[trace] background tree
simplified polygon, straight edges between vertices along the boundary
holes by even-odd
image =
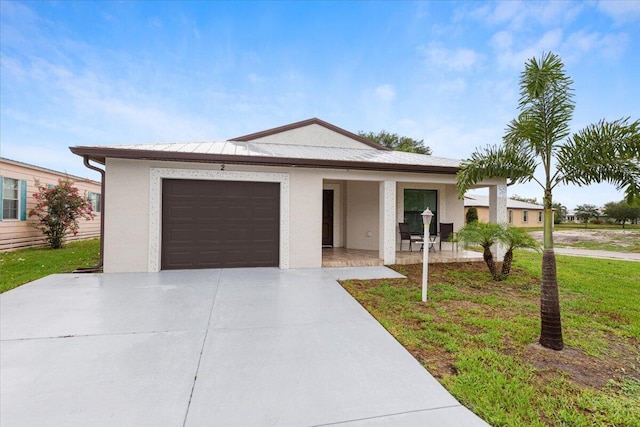
[[[631,222],[636,221],[640,218],[640,206],[632,206],[624,200],[619,202],[610,202],[604,205],[603,214],[616,221],[617,222],[622,224],[623,230],[627,221]]]
[[[555,202],[551,204],[553,209],[554,215],[554,224],[560,224],[566,221],[567,211],[567,207],[558,202]]]
[[[376,133],[372,132],[367,132],[359,131],[358,135],[376,143],[396,151],[412,152],[416,153],[429,155],[433,154],[431,148],[425,145],[423,140],[416,140],[412,138],[399,135],[395,133],[390,133],[384,130]]]
[[[78,220],[82,218],[89,220],[93,218],[91,203],[85,196],[81,196],[71,180],[61,178],[56,186],[49,188],[36,181],[38,191],[32,195],[36,201],[36,205],[29,213],[30,217],[35,216],[39,220],[33,225],[43,232],[49,245],[53,249],[58,249],[63,247],[65,236],[69,231],[76,235],[79,228]]]
[[[539,341],[542,346],[558,350],[563,349],[563,342],[555,256],[552,235],[553,229],[552,192],[557,185],[564,184],[587,185],[593,183],[608,182],[625,191],[627,198],[632,199],[640,195],[640,119],[629,124],[629,118],[608,122],[603,120],[571,135],[570,124],[574,110],[572,81],[566,74],[561,58],[552,53],[546,53],[539,59],[534,57],[527,61],[520,78],[519,116],[510,122],[505,133],[502,146],[489,146],[475,151],[461,166],[456,180],[461,199],[469,188],[487,178],[496,177],[507,179],[513,184],[534,181],[539,184],[543,192],[544,218],[544,247],[542,259],[541,314],[541,332]],[[534,175],[539,165],[545,176],[539,179]]]
[[[576,207],[575,212],[576,217],[585,223],[585,228],[588,228],[588,223],[591,218],[597,218],[601,215],[598,209],[595,205],[589,204],[583,204]]]
[[[466,215],[466,224],[468,224],[479,221],[478,220],[478,213],[477,208],[472,206],[468,208]]]

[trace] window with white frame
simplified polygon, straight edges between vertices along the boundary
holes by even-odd
[[[544,212],[540,211],[538,213],[538,222],[541,223],[543,222],[543,213]]]
[[[508,223],[511,224],[513,223],[513,212],[512,210],[508,210]]]
[[[26,181],[7,177],[0,177],[0,197],[2,200],[2,209],[0,212],[0,220],[26,220]]]
[[[527,223],[528,221],[528,210],[523,210],[522,215],[522,217],[523,223]]]

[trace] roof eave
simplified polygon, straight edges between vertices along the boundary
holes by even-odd
[[[421,165],[334,160],[275,157],[238,155],[214,154],[203,153],[123,149],[113,148],[76,146],[69,148],[73,153],[82,157],[86,157],[100,164],[105,164],[107,158],[114,158],[144,160],[175,161],[209,163],[242,164],[272,166],[289,166],[315,168],[328,168],[385,171],[454,174],[458,172],[459,168],[451,166]]]

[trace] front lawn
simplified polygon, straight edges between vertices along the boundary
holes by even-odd
[[[558,269],[566,348],[560,352],[545,349],[536,344],[539,333],[539,300],[541,257],[537,253],[519,252],[515,256],[514,271],[508,281],[492,282],[484,263],[439,264],[429,265],[429,302],[421,303],[421,265],[393,266],[409,279],[358,281],[346,281],[342,285],[460,401],[492,425],[499,426],[593,426],[639,426],[640,419],[640,263],[558,256]]]
[[[0,253],[0,293],[7,291],[21,285],[51,274],[70,272],[81,267],[90,267],[96,265],[99,261],[99,253],[100,243],[99,239],[81,241],[68,243],[65,248],[54,250],[47,248],[33,248],[17,250],[12,252]]]

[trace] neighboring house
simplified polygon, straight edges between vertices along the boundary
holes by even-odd
[[[89,161],[105,165],[105,183],[104,272],[152,272],[168,269],[274,266],[282,268],[317,268],[322,266],[322,248],[328,246],[377,251],[385,264],[393,264],[400,241],[398,222],[409,222],[414,232],[422,233],[420,213],[428,206],[435,214],[430,232],[437,232],[439,222],[451,222],[456,230],[464,225],[464,207],[455,184],[460,161],[432,156],[393,151],[316,118],[304,121],[220,142],[170,143],[72,147],[71,151]],[[506,180],[494,179],[477,187],[488,187],[495,203],[506,206]],[[506,211],[497,209],[496,221],[506,221]]]
[[[570,223],[579,223],[581,222],[579,218],[577,216],[575,210],[568,210],[567,213],[565,222]]]
[[[544,224],[544,206],[516,200],[512,199],[507,199],[506,204],[507,213],[506,218],[506,223],[519,227],[542,227]],[[464,199],[465,215],[470,207],[476,207],[479,221],[489,222],[489,197],[483,195],[467,194]]]
[[[42,232],[33,226],[35,219],[29,219],[28,215],[30,210],[34,208],[36,204],[33,194],[37,192],[36,179],[43,185],[52,186],[57,185],[59,179],[70,178],[82,194],[86,194],[91,200],[96,217],[91,221],[79,220],[80,229],[76,237],[69,233],[67,241],[100,237],[101,186],[99,182],[24,163],[0,157],[0,198],[2,202],[2,209],[0,213],[0,251],[4,251],[27,247],[42,246],[45,242]]]

